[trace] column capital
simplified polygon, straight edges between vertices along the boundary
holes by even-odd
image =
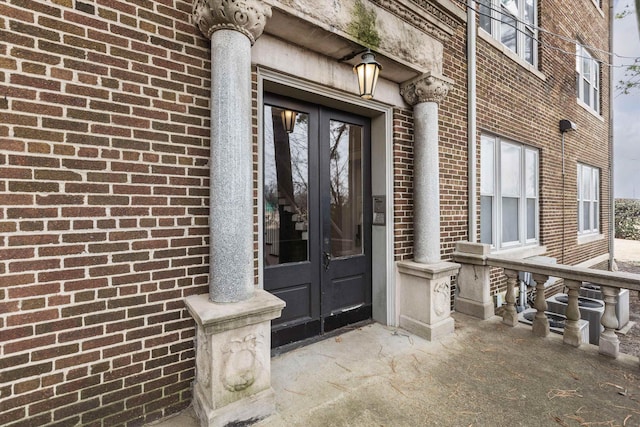
[[[433,75],[430,71],[424,74],[406,82],[401,85],[400,92],[406,102],[413,106],[419,103],[428,102],[440,103],[447,95],[453,84],[452,80],[442,76]]]
[[[272,14],[270,6],[260,0],[193,0],[192,13],[195,24],[206,37],[211,38],[213,32],[223,29],[236,30],[246,35],[250,39],[252,46],[262,33],[267,20]]]

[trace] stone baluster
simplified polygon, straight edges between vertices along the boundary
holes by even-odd
[[[548,279],[547,275],[532,273],[533,280],[536,282],[536,294],[534,306],[537,311],[533,322],[532,329],[534,336],[542,337],[546,337],[550,332],[548,319],[546,315],[547,305],[545,298],[545,290],[544,286]]]
[[[616,301],[617,299],[618,289],[601,285],[601,289],[605,305],[605,309],[601,319],[601,324],[603,325],[604,329],[600,336],[599,345],[599,353],[605,355],[615,358],[617,358],[619,354],[619,340],[614,330],[618,327],[618,321],[615,310]]]
[[[578,348],[582,343],[582,335],[579,328],[580,314],[578,302],[579,290],[582,282],[568,279],[564,280],[565,285],[568,289],[568,305],[565,314],[567,319],[565,325],[563,339],[564,343]]]
[[[503,323],[512,326],[516,326],[518,322],[518,318],[517,311],[515,305],[516,298],[515,291],[518,284],[518,272],[514,270],[504,269],[504,273],[507,278],[507,286],[505,300],[506,300],[506,304],[503,315]]]

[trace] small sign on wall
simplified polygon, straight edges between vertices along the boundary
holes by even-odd
[[[372,225],[380,225],[385,226],[386,210],[386,196],[382,195],[373,196],[373,218]]]

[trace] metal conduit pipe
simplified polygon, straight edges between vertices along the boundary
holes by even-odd
[[[614,256],[615,228],[615,208],[614,185],[614,123],[613,119],[614,115],[613,101],[614,85],[614,80],[612,76],[613,68],[610,67],[608,71],[609,81],[609,160],[609,243],[609,270],[613,271],[617,270]],[[614,1],[609,1],[609,63],[613,64],[614,59],[613,52],[613,26],[615,14],[614,13]],[[640,11],[637,6],[640,6],[640,1],[636,0],[636,13],[639,14],[638,18],[639,32],[640,30]]]
[[[477,118],[476,115],[476,35],[477,31],[476,24],[476,15],[473,0],[468,0],[467,7],[467,57],[468,113],[468,124],[467,128],[468,136],[468,218],[468,241],[472,243],[477,243],[477,212],[476,191],[477,183],[476,174],[477,166],[476,143]]]

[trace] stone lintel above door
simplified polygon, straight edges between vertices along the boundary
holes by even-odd
[[[269,1],[272,6],[272,16],[266,24],[264,32],[296,45],[351,65],[357,64],[361,57],[355,54],[369,46],[376,54],[376,60],[382,64],[381,78],[399,83],[409,80],[429,71],[441,74],[443,65],[443,43],[453,34],[455,27],[465,20],[464,12],[447,0],[434,1],[404,0],[394,1],[382,0],[360,1],[368,14],[375,17],[374,31],[379,41],[373,44],[359,36],[356,28],[362,15],[358,15],[357,0],[342,0],[331,2],[319,2],[312,0],[283,1]],[[343,59],[352,55],[352,59]]]

